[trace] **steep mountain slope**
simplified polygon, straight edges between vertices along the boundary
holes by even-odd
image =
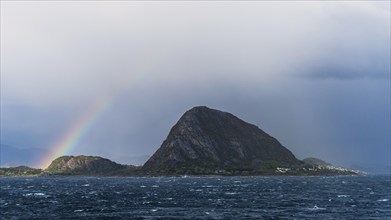
[[[200,169],[209,168],[215,168],[224,169],[228,168],[239,169],[255,169],[266,164],[271,165],[274,167],[282,165],[289,166],[294,166],[302,163],[286,148],[280,144],[277,140],[260,129],[256,126],[246,122],[229,113],[216,110],[201,106],[202,107],[195,107],[187,111],[174,126],[171,130],[167,138],[153,156],[144,164],[143,168],[147,170],[169,170],[173,171],[183,167]]]

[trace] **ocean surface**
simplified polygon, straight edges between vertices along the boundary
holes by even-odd
[[[336,177],[0,177],[0,219],[160,219],[300,219],[391,219],[391,187],[390,176],[340,176]]]

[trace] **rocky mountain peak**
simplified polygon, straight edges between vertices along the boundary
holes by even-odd
[[[284,147],[275,139],[254,125],[248,123],[229,113],[202,106],[191,108],[186,112],[172,128],[167,138],[153,156],[145,163],[144,168],[149,169],[158,169],[182,166],[193,166],[234,167],[254,167],[267,161],[274,161],[289,164],[296,164],[300,163],[290,151]]]

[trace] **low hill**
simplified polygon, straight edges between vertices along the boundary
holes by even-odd
[[[25,166],[19,166],[15,167],[5,168],[0,168],[0,176],[32,176],[41,174],[42,170],[41,169],[37,169]]]
[[[304,166],[305,166],[308,174],[313,175],[353,175],[364,174],[366,173],[358,170],[352,170],[345,168],[333,165],[320,159],[312,157],[311,157],[301,160],[304,162]]]
[[[52,162],[49,166],[45,171],[45,173],[53,174],[72,175],[112,175],[117,174],[122,171],[129,167],[129,166],[119,164],[112,161],[108,159],[96,156],[87,156],[82,155],[78,156],[63,156],[56,159],[52,161]]]

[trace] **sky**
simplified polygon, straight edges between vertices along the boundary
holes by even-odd
[[[184,112],[192,107],[201,105],[229,112],[248,122],[256,125],[277,139],[300,159],[313,156],[341,166],[367,165],[390,166],[390,1],[347,1],[343,2],[293,1],[199,1],[69,1],[1,1],[1,144],[24,149],[41,148],[56,151],[62,146],[62,153],[73,155],[99,155],[125,164],[130,157],[151,155],[158,149],[172,127]]]

